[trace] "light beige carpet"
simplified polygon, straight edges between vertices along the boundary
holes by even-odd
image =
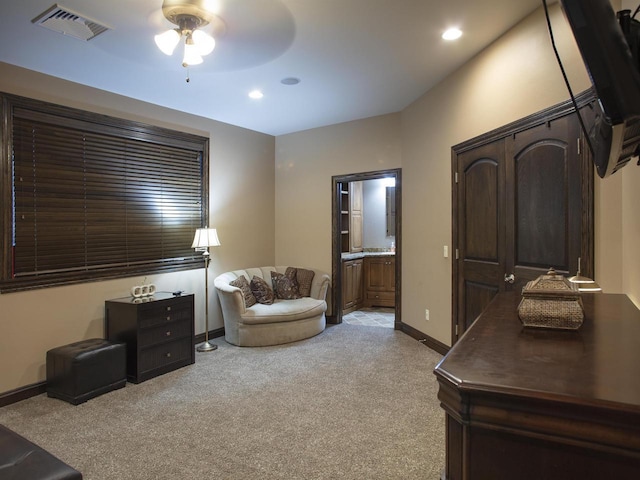
[[[76,407],[42,395],[0,409],[0,422],[30,439],[82,472],[86,480],[165,479],[390,479],[438,479],[444,466],[444,414],[436,397],[436,381],[432,371],[441,356],[406,335],[391,329],[340,324],[313,338],[277,347],[239,348],[217,339],[218,351],[196,354],[196,364],[137,385],[132,384]]]

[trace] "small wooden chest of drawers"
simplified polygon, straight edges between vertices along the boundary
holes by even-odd
[[[194,336],[194,295],[174,296],[170,293],[158,292],[153,297],[142,300],[129,297],[105,301],[105,335],[107,339],[126,343],[127,359],[127,377],[130,382],[138,383],[190,364],[195,363]]]

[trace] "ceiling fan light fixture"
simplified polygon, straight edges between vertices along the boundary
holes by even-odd
[[[203,62],[203,56],[210,54],[214,50],[216,43],[214,36],[222,35],[225,31],[225,26],[223,21],[212,12],[212,3],[205,0],[163,0],[162,12],[166,19],[178,27],[155,36],[155,41],[159,49],[167,55],[172,55],[181,38],[185,37],[185,44],[183,62],[183,67],[197,65]],[[213,36],[199,29],[208,25],[213,34]]]
[[[198,48],[193,42],[193,41],[189,35],[185,43],[183,62],[182,64],[184,67],[197,65],[203,63],[203,58],[199,53]]]
[[[200,56],[205,56],[209,54],[214,50],[215,46],[215,39],[211,36],[204,32],[200,30],[195,30],[192,34],[193,43],[197,49]]]
[[[170,57],[173,53],[180,40],[181,36],[180,32],[176,29],[170,29],[161,34],[156,35],[154,38],[156,44],[161,51]]]

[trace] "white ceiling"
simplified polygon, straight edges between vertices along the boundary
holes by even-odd
[[[162,0],[61,0],[61,5],[112,29],[87,42],[63,35],[34,24],[30,21],[54,4],[53,0],[2,0],[0,19],[0,61],[144,101],[273,135],[278,135],[351,120],[400,111],[460,66],[540,5],[538,0],[220,0],[220,16],[226,24],[226,33],[217,39],[216,49],[198,66],[189,68],[190,83],[185,81],[187,72],[181,65],[181,54],[177,51],[171,58],[162,54],[154,44],[153,36],[173,26],[161,15]],[[440,34],[449,26],[457,26],[464,31],[463,37],[452,44],[441,39]],[[247,93],[254,88],[262,89],[265,97],[258,101],[249,99]],[[286,77],[297,77],[302,81],[293,87],[279,82]]]

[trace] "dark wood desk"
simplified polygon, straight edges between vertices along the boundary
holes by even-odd
[[[579,331],[528,330],[522,327],[517,315],[518,296],[512,293],[499,294],[490,305],[434,370],[440,386],[438,396],[446,413],[447,451],[446,480],[465,480],[640,479],[640,312],[625,295],[601,294],[584,295],[585,322]]]

